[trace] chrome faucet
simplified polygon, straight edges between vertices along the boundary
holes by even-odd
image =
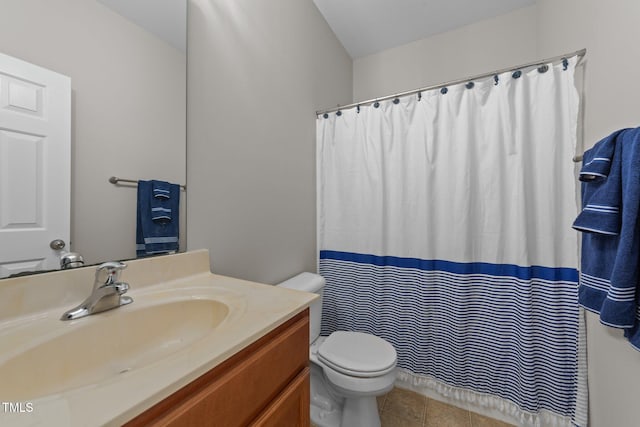
[[[120,262],[107,262],[98,266],[96,270],[92,294],[86,300],[76,307],[66,312],[62,315],[61,320],[72,320],[115,308],[133,302],[133,298],[122,295],[130,289],[128,283],[118,281],[121,271],[126,268],[127,264]]]

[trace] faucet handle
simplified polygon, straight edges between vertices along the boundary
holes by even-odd
[[[121,262],[115,261],[110,262],[106,262],[98,266],[96,270],[95,279],[96,283],[94,284],[97,285],[101,282],[105,284],[112,284],[118,281],[121,271],[127,267],[127,264]],[[104,280],[100,280],[103,273],[106,273],[106,276]]]

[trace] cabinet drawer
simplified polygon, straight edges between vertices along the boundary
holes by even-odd
[[[310,427],[310,379],[309,368],[305,368],[265,410],[251,425],[251,427]]]
[[[169,426],[173,427],[186,426],[219,426],[223,427],[246,426],[260,414],[288,385],[308,364],[309,322],[308,309],[301,313],[186,386],[129,422],[126,426]]]

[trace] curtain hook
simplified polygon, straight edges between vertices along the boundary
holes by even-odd
[[[373,104],[374,108],[378,108],[380,105],[381,104],[377,101]]]
[[[518,70],[512,73],[512,78],[516,79],[520,78],[522,74],[520,70]]]
[[[539,69],[537,69],[539,73],[546,73],[548,71],[549,67],[547,65],[543,65],[539,67],[537,68]]]
[[[396,106],[400,101],[399,98],[395,98],[393,101],[393,102]]]
[[[495,75],[494,76],[494,84],[496,87],[499,83],[499,78],[497,74]]]
[[[419,91],[417,95],[418,101],[421,101],[422,95],[421,91],[420,93]]]
[[[475,85],[474,82],[469,82],[464,86],[468,89],[472,89]]]
[[[567,58],[562,58],[563,71],[564,70],[565,72],[568,68],[568,62]]]
[[[327,119],[329,117],[328,113],[324,113],[323,116],[324,119]]]
[[[360,111],[360,106],[358,103],[357,108],[357,112],[359,115]]]
[[[448,92],[448,88],[447,87],[443,87],[442,89],[441,87],[440,93],[444,95],[445,94]]]

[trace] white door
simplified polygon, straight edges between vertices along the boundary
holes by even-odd
[[[70,148],[71,78],[0,53],[0,278],[23,271],[59,268],[60,249],[55,250],[50,247],[51,241],[59,239],[67,243],[65,250],[70,250],[68,246],[70,230]]]

